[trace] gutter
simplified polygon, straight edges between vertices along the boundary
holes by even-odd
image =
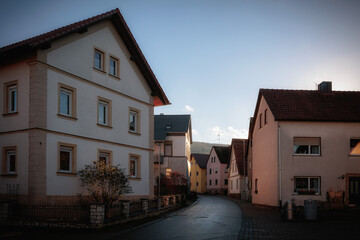
[[[281,149],[281,129],[279,123],[277,124],[278,126],[278,180],[279,196],[279,209],[281,209],[282,205],[282,166]]]

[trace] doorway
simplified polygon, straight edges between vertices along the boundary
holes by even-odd
[[[349,204],[353,204],[359,206],[360,206],[360,177],[349,177],[348,194],[349,192]]]

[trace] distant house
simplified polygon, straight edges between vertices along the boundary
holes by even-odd
[[[310,199],[327,202],[327,191],[343,191],[346,205],[360,205],[360,92],[333,91],[331,82],[322,82],[317,90],[282,90],[260,89],[254,115],[254,124],[252,134],[253,143],[252,162],[252,200],[253,204],[277,206],[293,199],[297,205],[303,205],[305,200]]]
[[[210,152],[209,157],[207,164],[207,192],[214,194],[227,194],[228,188],[228,173],[229,151],[229,147],[213,146]]]
[[[246,196],[248,188],[247,169],[247,165],[245,157],[247,144],[247,140],[243,139],[233,139],[230,147],[231,151],[230,153],[229,170],[229,175],[228,196],[235,198],[247,199]]]
[[[251,117],[249,123],[249,127],[248,138],[246,144],[245,159],[246,159],[247,179],[248,179],[247,183],[247,187],[245,191],[246,195],[246,200],[250,201],[251,203],[252,199],[252,186],[253,188],[252,181],[252,159],[253,149],[252,151],[253,145],[253,129],[253,124],[254,122],[253,117]]]
[[[154,170],[155,184],[158,184],[159,176],[166,173],[177,172],[182,173],[189,181],[190,169],[190,159],[192,138],[191,127],[191,115],[162,115],[155,115],[154,122],[154,138],[155,142],[154,147]]]
[[[209,156],[208,154],[191,154],[191,161],[190,182],[190,191],[196,192],[199,193],[205,193],[206,191],[206,171],[207,163]]]
[[[2,48],[0,50],[0,94],[3,102],[0,106],[0,147],[2,151],[0,169],[0,193],[16,193],[23,199],[35,201],[77,200],[77,194],[82,192],[76,172],[94,160],[102,160],[114,165],[121,164],[130,178],[133,194],[126,197],[153,197],[153,116],[154,106],[169,104],[168,100],[118,9],[111,11]]]

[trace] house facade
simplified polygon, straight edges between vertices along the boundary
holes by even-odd
[[[248,190],[247,165],[245,156],[246,154],[247,140],[243,139],[232,139],[232,142],[230,148],[231,149],[230,156],[229,166],[228,195],[233,198],[247,199]]]
[[[229,147],[213,146],[210,152],[208,161],[207,162],[207,191],[211,194],[223,194],[227,195],[228,187],[228,175],[229,151]]]
[[[304,200],[311,199],[326,202],[328,192],[343,192],[346,205],[360,205],[360,190],[360,156],[359,152],[360,146],[360,92],[344,92],[332,90],[331,82],[323,82],[318,89],[313,91],[297,90],[282,90],[260,89],[254,117],[252,155],[252,204],[278,206],[293,199],[297,205],[304,205]]]
[[[130,177],[133,193],[126,197],[153,197],[153,126],[154,106],[169,104],[168,100],[119,11],[117,9],[0,49],[0,94],[5,103],[0,105],[0,147],[2,151],[1,177],[0,191],[4,194],[14,191],[25,199],[33,201],[72,200],[82,191],[76,172],[93,161],[102,160],[114,165],[120,165]]]
[[[190,180],[190,191],[200,193],[206,193],[207,173],[206,171],[207,163],[209,156],[208,154],[191,154],[191,158],[190,165],[191,163]]]
[[[167,115],[161,114],[159,115],[155,115],[154,126],[154,137],[155,141],[154,148],[154,181],[157,186],[161,175],[166,175],[166,173],[177,172],[182,173],[189,182],[190,180],[190,161],[192,137],[191,128],[191,115]]]

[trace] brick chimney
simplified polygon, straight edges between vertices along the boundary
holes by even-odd
[[[325,93],[331,93],[332,91],[332,82],[328,81],[328,82],[323,81],[325,82],[320,83],[318,86],[318,91]]]

